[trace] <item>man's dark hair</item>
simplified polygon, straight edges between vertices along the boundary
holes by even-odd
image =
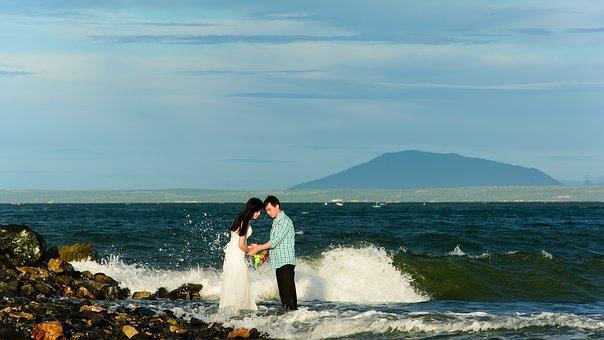
[[[281,207],[279,199],[276,197],[271,195],[267,197],[266,198],[264,201],[264,206],[266,207],[269,203],[273,206],[277,206],[278,205]]]

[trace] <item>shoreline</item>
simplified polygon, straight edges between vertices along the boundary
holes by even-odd
[[[118,281],[102,273],[75,270],[69,262],[84,258],[95,260],[96,256],[91,244],[78,243],[68,246],[47,248],[44,238],[26,225],[0,225],[0,339],[80,339],[147,338],[160,339],[253,338],[267,338],[266,334],[262,334],[255,329],[225,327],[219,323],[208,323],[195,318],[178,317],[169,309],[156,311],[140,305],[136,301],[149,300],[165,300],[200,301],[203,285],[189,283],[171,291],[161,288],[154,292],[132,292],[127,288],[121,288]],[[117,303],[112,308],[109,303]]]
[[[337,199],[347,203],[363,203],[386,202],[403,203],[446,202],[450,203],[497,202],[604,202],[604,185],[583,185],[581,186],[506,186],[412,189],[393,190],[389,189],[363,190],[355,189],[287,190],[265,191],[243,191],[188,189],[140,190],[10,190],[0,189],[0,204],[51,203],[183,203],[241,203],[254,196],[261,197],[271,194],[278,196],[283,202],[294,203],[331,203]]]

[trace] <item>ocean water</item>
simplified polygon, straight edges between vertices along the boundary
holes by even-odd
[[[108,274],[133,291],[154,291],[161,286],[172,289],[189,282],[204,284],[203,302],[165,301],[129,301],[119,302],[142,304],[154,309],[171,309],[178,315],[222,322],[235,327],[255,327],[275,338],[326,338],[330,337],[363,338],[493,338],[604,338],[604,203],[542,203],[409,203],[387,204],[377,209],[367,203],[347,203],[341,207],[316,203],[288,203],[283,208],[295,223],[298,260],[296,276],[300,310],[287,313],[280,310],[274,272],[265,267],[252,271],[252,287],[260,311],[236,315],[221,312],[217,309],[224,244],[228,241],[227,227],[243,204],[44,204],[0,205],[0,224],[21,223],[29,225],[45,237],[49,245],[93,242],[102,262],[83,261],[72,263],[76,269]],[[268,237],[271,220],[264,215],[253,224],[252,242],[265,242]]]

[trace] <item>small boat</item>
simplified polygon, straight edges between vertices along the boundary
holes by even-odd
[[[378,203],[380,202],[377,202],[371,207],[374,208],[381,208],[382,206],[382,205]]]
[[[338,206],[343,206],[344,205],[343,202],[336,202],[335,204]]]

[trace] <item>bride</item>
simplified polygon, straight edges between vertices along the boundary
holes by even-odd
[[[263,207],[263,202],[258,198],[253,197],[248,200],[242,212],[238,213],[230,229],[230,240],[225,249],[225,255],[221,280],[221,287],[219,309],[228,308],[237,312],[240,310],[257,310],[257,307],[251,295],[250,284],[250,278],[248,266],[245,256],[250,250],[247,244],[247,239],[252,235],[252,229],[249,224],[250,220],[258,218]]]

